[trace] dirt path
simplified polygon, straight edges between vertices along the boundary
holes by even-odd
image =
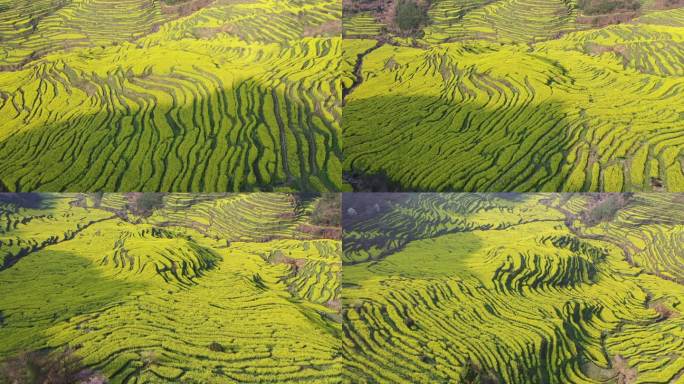
[[[362,71],[363,61],[366,56],[375,50],[379,48],[386,43],[382,40],[378,40],[376,44],[372,47],[362,52],[357,55],[357,60],[355,64],[353,73],[355,78],[351,86],[343,88],[342,93],[342,105],[344,106],[346,101],[346,97],[363,82],[363,78]]]

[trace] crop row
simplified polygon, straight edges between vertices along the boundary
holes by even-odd
[[[533,200],[527,203],[514,205],[512,201],[491,195],[436,193],[423,193],[413,195],[393,209],[389,211],[352,225],[344,225],[344,262],[354,263],[385,257],[399,250],[412,241],[434,237],[449,233],[476,230],[501,230],[530,221],[543,220],[551,221],[559,218],[559,214],[545,210],[532,214],[525,212],[539,203]]]
[[[684,261],[681,257],[683,251],[684,225],[682,218],[684,214],[684,199],[678,194],[651,195],[637,194],[630,198],[626,206],[619,210],[613,220],[595,226],[581,229],[588,234],[597,234],[617,244],[622,244],[630,252],[629,256],[634,264],[642,268],[649,273],[678,282],[684,282]],[[639,232],[633,229],[639,227]]]
[[[259,43],[274,43],[285,47],[306,36],[326,36],[331,37],[339,35],[339,21],[341,17],[341,6],[339,2],[327,0],[310,0],[285,2],[270,0],[263,1],[239,2],[217,2],[210,7],[203,9],[191,17],[162,25],[159,29],[159,33],[145,37],[139,41],[145,47],[155,45],[166,40],[179,40],[191,38],[206,39],[221,35],[230,35],[250,44]]]
[[[61,47],[43,58],[29,40],[17,42],[33,59],[16,68],[0,72],[0,160],[4,165],[0,175],[0,183],[11,191],[34,190],[178,191],[337,190],[340,186],[339,97],[341,89],[334,75],[339,66],[340,38],[333,35],[335,14],[334,2],[304,2],[283,8],[271,2],[228,4],[218,2],[180,19],[159,21],[139,15],[143,11],[161,15],[159,2],[128,0],[113,5],[104,0],[74,2],[42,20],[34,34],[37,44],[52,41],[44,34],[51,33],[66,39],[70,36],[62,29],[68,22],[81,23],[111,40],[107,43]],[[88,15],[100,12],[98,6],[120,15],[111,19],[126,37],[118,40],[118,29],[91,23]],[[294,33],[285,41],[275,44],[285,36],[264,26],[278,29],[280,24],[266,19],[285,15],[290,21],[282,27]],[[148,35],[126,35],[129,27],[159,30]],[[245,13],[240,21],[225,17]],[[240,36],[253,30],[258,36]],[[130,17],[130,23],[117,19]]]
[[[67,195],[61,198],[54,198],[50,204],[54,206],[54,213],[45,211],[39,207],[31,208],[23,208],[11,203],[4,202],[0,204],[0,270],[8,267],[22,258],[47,246],[75,238],[76,234],[94,222],[105,220],[112,215],[105,212],[99,212],[87,215],[70,208],[69,203],[74,197]]]
[[[380,32],[383,26],[383,24],[379,22],[373,14],[369,12],[362,12],[353,15],[345,16],[343,19],[343,35],[347,38],[370,37],[377,36]]]
[[[681,71],[680,29],[637,24],[630,26],[616,26],[609,30],[578,32],[557,40],[536,44],[531,51],[514,45],[498,46],[482,42],[437,45],[426,50],[385,45],[364,56],[362,71],[363,81],[344,101],[345,170],[352,179],[384,175],[390,188],[407,190],[458,191],[644,191],[659,190],[678,191],[684,189],[684,173],[681,161],[681,104],[676,101],[684,85],[678,76],[662,77]],[[631,42],[613,33],[635,29],[653,39],[661,37],[663,41],[649,44],[647,51],[662,48],[655,54],[646,53],[637,33]],[[658,36],[658,28],[674,29]]]
[[[0,50],[0,65],[16,65],[26,61],[55,51],[85,47],[105,46],[135,39],[151,32],[154,25],[167,20],[168,16],[162,14],[159,1],[133,0],[75,0],[71,1],[12,1],[7,10],[0,12],[0,31],[3,37],[3,44]]]
[[[331,89],[321,83],[308,90],[303,82],[283,73],[273,73],[263,80],[245,79],[237,70],[222,72],[223,79],[212,73],[213,63],[187,63],[192,72],[171,67],[170,72],[156,75],[151,67],[140,68],[138,73],[117,69],[101,77],[83,72],[78,75],[74,66],[46,64],[25,71],[29,78],[20,84],[6,75],[4,81],[14,81],[12,93],[0,103],[4,126],[0,148],[4,165],[1,180],[11,189],[90,190],[94,189],[117,190],[241,190],[257,188],[287,188],[332,189],[338,182],[329,171],[336,169],[340,150],[335,121],[324,105],[333,102]],[[331,56],[336,47],[331,41],[310,40],[285,55],[291,65],[302,65],[301,71],[317,71],[321,63],[305,58],[327,50]],[[271,57],[261,62],[277,71],[281,58]],[[250,62],[250,68],[259,67],[258,63]],[[305,54],[295,58],[298,50]],[[20,153],[16,147],[28,149]],[[245,63],[255,57],[247,56]]]
[[[121,238],[115,242],[114,249],[101,258],[100,265],[108,266],[122,274],[139,274],[154,278],[161,276],[165,282],[171,282],[186,286],[197,284],[195,280],[202,276],[206,271],[211,269],[220,261],[220,257],[215,254],[210,248],[203,247],[188,239],[176,238],[172,235],[168,238],[155,236],[155,230],[153,227],[149,234],[128,238],[127,233],[123,232]]]
[[[575,27],[575,21],[576,13],[573,2],[562,0],[500,0],[496,1],[476,0],[461,1],[447,0],[439,0],[431,7],[428,14],[432,23],[425,29],[425,41],[432,43],[438,43],[448,41],[471,40],[491,40],[499,42],[533,42],[538,40],[549,39]]]
[[[626,263],[623,250],[610,242],[572,234],[560,219],[543,221],[533,220],[537,214],[551,218],[542,201],[560,196],[530,195],[537,205],[524,208],[525,200],[507,201],[501,208],[519,207],[526,222],[500,230],[473,228],[455,233],[413,241],[404,248],[380,260],[344,267],[343,331],[344,375],[346,382],[414,382],[599,383],[608,380],[631,380],[635,383],[666,383],[678,380],[682,367],[682,320],[678,313],[683,291],[681,286],[650,274],[638,274],[639,269]],[[657,206],[667,210],[665,201],[632,201],[633,209]],[[640,235],[640,226],[625,227],[625,236]],[[431,194],[418,194],[414,199],[432,200]],[[397,203],[396,211],[416,202]],[[681,212],[670,214],[681,219]],[[592,236],[602,231],[597,226]]]
[[[218,240],[195,229],[197,220],[206,214],[206,202],[220,203],[246,195],[216,195],[212,196],[166,195],[163,202],[171,207],[157,209],[152,217],[130,217],[124,214],[130,197],[104,194],[96,207],[92,196],[68,195],[44,195],[41,207],[30,210],[3,205],[3,217],[25,217],[3,234],[23,239],[36,231],[45,231],[46,219],[53,231],[66,231],[84,218],[109,217],[116,210],[118,217],[92,224],[73,237],[27,255],[9,268],[0,271],[0,286],[11,293],[0,297],[0,360],[26,350],[71,347],[89,368],[104,374],[110,383],[169,382],[235,382],[254,383],[279,382],[339,383],[340,365],[339,337],[340,325],[336,323],[341,242],[333,240],[302,241],[290,238],[267,242]],[[273,199],[278,194],[257,194],[246,200],[244,208],[212,211],[216,222],[261,220],[267,226],[269,218],[278,221],[268,210],[273,208],[280,214],[306,215],[307,207],[293,206],[289,195],[282,194],[283,200]],[[302,270],[294,270],[290,264],[270,261],[268,255],[278,253],[288,255],[303,265]],[[170,212],[175,212],[175,226],[155,225],[156,219]],[[187,221],[176,211],[188,211]]]

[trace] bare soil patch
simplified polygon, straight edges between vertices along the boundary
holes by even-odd
[[[167,14],[173,15],[177,17],[182,17],[187,16],[199,10],[208,6],[214,2],[214,0],[194,0],[172,5],[162,4],[161,9],[162,13]]]
[[[612,360],[613,366],[617,374],[616,376],[617,384],[632,384],[636,382],[637,376],[637,369],[629,366],[626,359],[620,355],[616,355]]]
[[[625,12],[620,12],[608,14],[585,16],[581,16],[577,17],[576,21],[581,24],[586,24],[591,25],[594,27],[603,27],[608,25],[628,23],[629,22],[640,15],[638,11],[623,11]]]
[[[341,35],[342,31],[342,24],[341,20],[331,20],[316,26],[309,27],[305,27],[302,36],[304,37],[327,36],[334,36]]]
[[[682,7],[684,7],[684,0],[655,0],[652,4],[651,8],[658,10],[664,10],[677,8]]]

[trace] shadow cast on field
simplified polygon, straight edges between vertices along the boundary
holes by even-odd
[[[356,193],[342,193],[342,223],[344,228],[352,228],[355,224],[382,214],[390,210],[396,205],[402,203],[412,196],[412,193],[371,193],[360,192]]]
[[[0,272],[0,284],[5,292],[0,298],[0,310],[3,314],[4,321],[0,326],[0,361],[22,352],[48,348],[62,347],[61,342],[54,343],[54,336],[60,337],[58,327],[71,327],[83,334],[88,333],[87,320],[81,318],[80,322],[71,323],[76,317],[83,316],[97,317],[100,311],[110,308],[133,292],[142,290],[146,285],[139,282],[116,280],[102,275],[93,265],[92,261],[70,252],[45,250],[19,261],[12,267]],[[71,339],[68,343],[78,351],[79,345]]]
[[[337,123],[326,119],[312,104],[302,101],[303,93],[294,86],[287,90],[298,94],[290,96],[281,89],[264,85],[253,79],[248,79],[226,88],[214,74],[196,70],[209,81],[204,84],[184,75],[155,76],[151,82],[146,82],[148,75],[125,74],[127,81],[140,87],[169,97],[187,90],[187,83],[197,84],[185,95],[187,101],[176,100],[171,104],[159,104],[153,93],[138,93],[121,85],[110,91],[115,95],[125,95],[130,103],[113,107],[102,95],[93,93],[92,88],[111,83],[112,79],[90,78],[78,85],[89,95],[89,101],[98,105],[99,112],[92,114],[86,103],[65,112],[72,117],[43,126],[15,132],[0,142],[0,191],[78,191],[145,191],[165,192],[286,191],[295,190],[316,191],[339,190],[341,183],[339,172],[342,152]],[[183,87],[173,87],[179,79],[184,80]]]
[[[49,208],[50,204],[45,202],[44,195],[37,193],[28,192],[24,193],[13,193],[5,192],[0,189],[0,203],[12,204],[22,208],[35,209],[45,208]]]
[[[401,250],[413,241],[429,239],[458,232],[494,229],[492,224],[482,223],[472,224],[467,230],[458,225],[449,226],[453,219],[437,211],[430,210],[436,205],[447,211],[453,209],[467,216],[468,211],[462,211],[459,206],[462,197],[466,196],[488,201],[497,199],[500,203],[521,203],[534,196],[517,193],[488,193],[484,194],[466,193],[436,193],[432,192],[394,193],[370,193],[358,192],[343,194],[342,210],[343,235],[346,240],[343,244],[343,253],[348,254],[357,254],[361,252],[380,252],[367,260],[345,259],[343,264],[350,265],[379,260]],[[393,210],[391,217],[383,216]],[[429,199],[430,204],[423,204],[425,199]]]
[[[434,97],[379,96],[362,99],[352,99],[345,106],[343,112],[344,156],[344,179],[357,191],[363,191],[514,192],[538,191],[561,188],[567,176],[561,173],[573,143],[571,124],[562,111],[564,105],[556,103],[528,104],[496,109],[470,102],[457,104],[444,98]]]
[[[490,283],[497,278],[498,271],[514,271],[509,259],[481,260],[483,250],[492,245],[475,233],[459,231],[444,236],[436,234],[415,238],[420,244],[403,241],[412,228],[394,228],[390,226],[368,229],[362,225],[353,229],[358,231],[381,232],[360,245],[366,249],[381,247],[388,242],[402,240],[394,252],[381,258],[352,263],[343,275],[342,285],[349,295],[343,302],[344,355],[356,363],[345,367],[345,374],[354,381],[376,381],[375,373],[387,370],[405,378],[424,377],[421,381],[440,382],[471,382],[444,369],[431,369],[422,364],[404,364],[396,358],[391,348],[401,348],[400,340],[434,340],[466,346],[456,351],[431,347],[429,343],[417,343],[409,348],[412,356],[427,356],[422,362],[429,365],[452,359],[460,361],[467,375],[480,377],[472,382],[505,383],[515,377],[518,381],[546,383],[563,379],[569,366],[578,371],[591,361],[593,349],[603,336],[590,339],[582,330],[582,323],[590,324],[600,316],[594,304],[596,298],[586,297],[587,305],[564,289],[562,284],[536,292],[531,289],[522,295],[511,291],[497,289]],[[364,340],[364,335],[382,335],[389,350],[377,354]],[[540,272],[531,264],[523,264],[514,268],[517,275],[535,278]],[[516,326],[535,331],[525,334],[525,343],[511,342]],[[554,312],[534,305],[541,297],[559,302]],[[437,324],[444,320],[445,328],[456,329],[460,321],[465,321],[462,333],[454,332],[452,337]],[[472,340],[459,340],[462,334],[477,329],[481,337],[473,336]],[[396,327],[391,322],[398,317],[403,317],[403,325]],[[554,352],[565,348],[575,354],[559,355]],[[510,323],[510,328],[502,328],[501,321]],[[367,366],[363,365],[364,360],[373,361]],[[348,201],[358,194],[351,194]]]

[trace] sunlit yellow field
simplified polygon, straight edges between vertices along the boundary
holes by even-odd
[[[429,3],[427,24],[408,38],[388,30],[380,16],[370,17],[363,12],[345,16],[344,25],[344,170],[351,185],[358,190],[499,192],[580,191],[684,191],[684,103],[684,9],[658,7],[664,1],[642,1],[639,16],[625,23],[597,25],[578,22],[583,17],[575,1],[557,0],[436,0]]]
[[[325,197],[272,194],[237,195],[165,195],[151,210],[141,211],[141,194],[69,195],[51,194],[31,197],[34,206],[0,195],[0,327],[0,383],[90,382],[75,380],[79,375],[112,383],[174,382],[195,383],[340,382],[340,286],[341,240],[320,235],[311,228],[334,230],[315,220]],[[66,350],[79,364],[62,372],[40,363],[43,352],[56,356],[52,365],[71,367],[58,357]],[[62,381],[44,381],[57,371]]]
[[[400,196],[358,193],[345,195],[343,278],[344,382],[420,383],[678,383],[684,369],[682,237],[684,233],[684,200],[682,195],[637,194],[632,196],[549,194],[407,194]]]
[[[339,190],[341,183],[341,148],[339,135],[340,87],[336,79],[341,53],[340,25],[341,5],[335,1],[225,0],[123,0],[6,0],[0,1],[0,164],[0,191],[158,191],[199,192],[296,190],[315,191]]]

